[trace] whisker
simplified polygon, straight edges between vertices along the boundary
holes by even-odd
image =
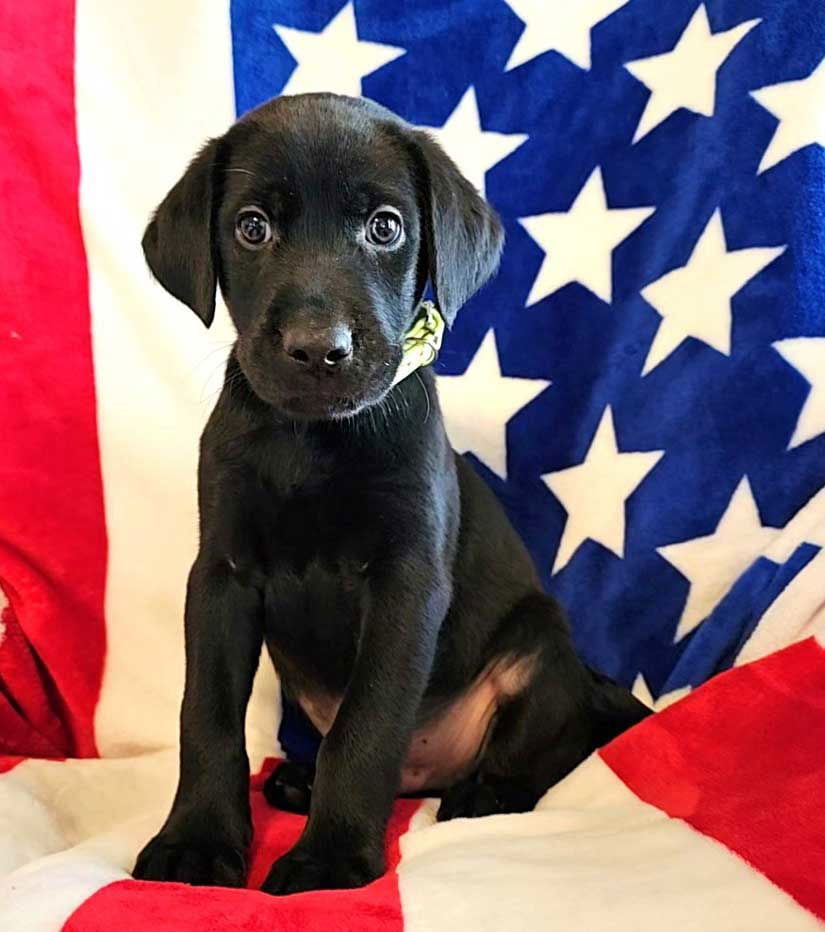
[[[400,392],[395,398],[396,413],[401,417],[409,412],[409,400]]]
[[[424,423],[427,423],[431,410],[431,405],[430,400],[429,393],[418,371],[415,371],[414,374],[421,387],[424,392],[427,403],[427,407],[426,414],[424,419]]]
[[[202,402],[208,399],[216,398],[220,393],[224,384],[232,384],[239,374],[234,372],[232,377],[228,382],[223,379],[217,389],[205,395],[207,387],[211,384],[220,370],[225,368],[226,364],[226,360],[222,359],[215,365],[206,376],[203,382],[200,393],[200,401]],[[207,360],[203,359],[201,364]]]
[[[205,390],[216,370],[213,370],[210,377],[208,377],[201,391],[200,402],[216,400],[225,388],[231,389],[243,382],[243,373],[239,371],[233,372],[231,376],[221,382],[217,389],[205,395]]]
[[[228,354],[234,344],[231,340],[230,342],[220,343],[214,346],[203,356],[191,366],[188,374],[193,375],[199,367],[208,361],[219,352]]]

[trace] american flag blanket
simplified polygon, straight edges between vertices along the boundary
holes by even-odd
[[[67,930],[549,930],[810,930],[825,920],[825,195],[825,3],[821,0],[418,0],[42,0],[0,4],[0,271],[0,931]],[[303,819],[267,808],[260,786],[279,754],[313,752],[313,737],[280,698],[275,673],[261,665],[248,718],[255,831],[248,891],[136,882],[129,875],[136,853],[166,816],[176,778],[177,716],[183,681],[182,602],[187,571],[196,549],[195,475],[198,437],[216,395],[232,332],[224,309],[209,331],[150,280],[138,245],[148,215],[202,142],[268,96],[322,89],[371,97],[433,133],[502,214],[509,238],[500,275],[460,314],[439,359],[439,390],[452,439],[499,495],[551,590],[567,607],[582,656],[654,705],[658,713],[587,760],[527,814],[435,824],[433,800],[399,800],[388,832],[389,872],[364,889],[272,898],[255,890],[271,862],[297,839]]]

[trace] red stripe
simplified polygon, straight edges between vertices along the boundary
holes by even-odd
[[[641,724],[601,751],[603,759],[637,796],[726,845],[819,917],[825,918],[825,652],[812,638],[753,664],[720,675],[682,701]]]
[[[230,929],[243,932],[402,932],[403,924],[396,868],[399,858],[399,839],[408,829],[410,820],[421,804],[413,800],[398,800],[388,831],[388,873],[366,887],[354,890],[322,891],[275,898],[254,889],[242,890],[212,887],[193,887],[181,884],[150,883],[127,880],[107,885],[83,903],[64,924],[63,932],[144,932],[155,929],[173,929],[178,932]],[[268,806],[260,790],[264,777],[272,767],[270,763],[254,781],[251,795],[255,837],[251,854],[250,887],[258,887],[275,859],[292,847],[303,827],[305,818],[274,810]]]
[[[44,730],[64,735],[58,753],[94,755],[93,716],[101,682],[105,643],[103,608],[106,548],[102,485],[99,460],[86,260],[78,213],[79,159],[75,130],[74,89],[74,4],[69,0],[0,0],[3,36],[0,59],[0,279],[3,288],[0,311],[0,580],[38,672],[29,688],[3,680],[4,691],[15,691],[14,702],[22,710],[46,694],[53,728],[34,722],[41,739],[16,750],[37,754]]]

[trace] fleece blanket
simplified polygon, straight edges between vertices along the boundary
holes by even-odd
[[[466,929],[808,930],[825,916],[825,648],[825,420],[825,8],[821,0],[588,0],[573,4],[535,0],[174,0],[43,0],[2,4],[0,23],[0,605],[0,931],[112,929]],[[183,683],[182,606],[186,574],[196,548],[195,474],[198,436],[214,400],[232,333],[223,308],[210,331],[149,279],[138,245],[146,218],[202,141],[272,94],[314,90],[365,94],[433,132],[500,212],[509,236],[501,273],[459,316],[439,361],[439,389],[452,440],[491,485],[531,549],[546,585],[568,607],[578,648],[589,662],[631,686],[660,712],[585,762],[528,814],[434,825],[434,802],[399,800],[388,833],[389,872],[364,890],[271,898],[254,890],[270,864],[300,833],[301,818],[267,809],[259,788],[280,755],[312,755],[318,739],[281,699],[272,669],[261,664],[248,717],[255,835],[249,891],[138,883],[128,876],[136,853],[165,817],[176,778],[177,714]]]

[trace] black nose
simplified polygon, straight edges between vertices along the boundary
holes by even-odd
[[[337,324],[330,327],[322,327],[294,324],[282,331],[282,347],[287,356],[300,365],[311,367],[324,366],[330,368],[339,366],[352,356],[352,333],[344,324]]]

